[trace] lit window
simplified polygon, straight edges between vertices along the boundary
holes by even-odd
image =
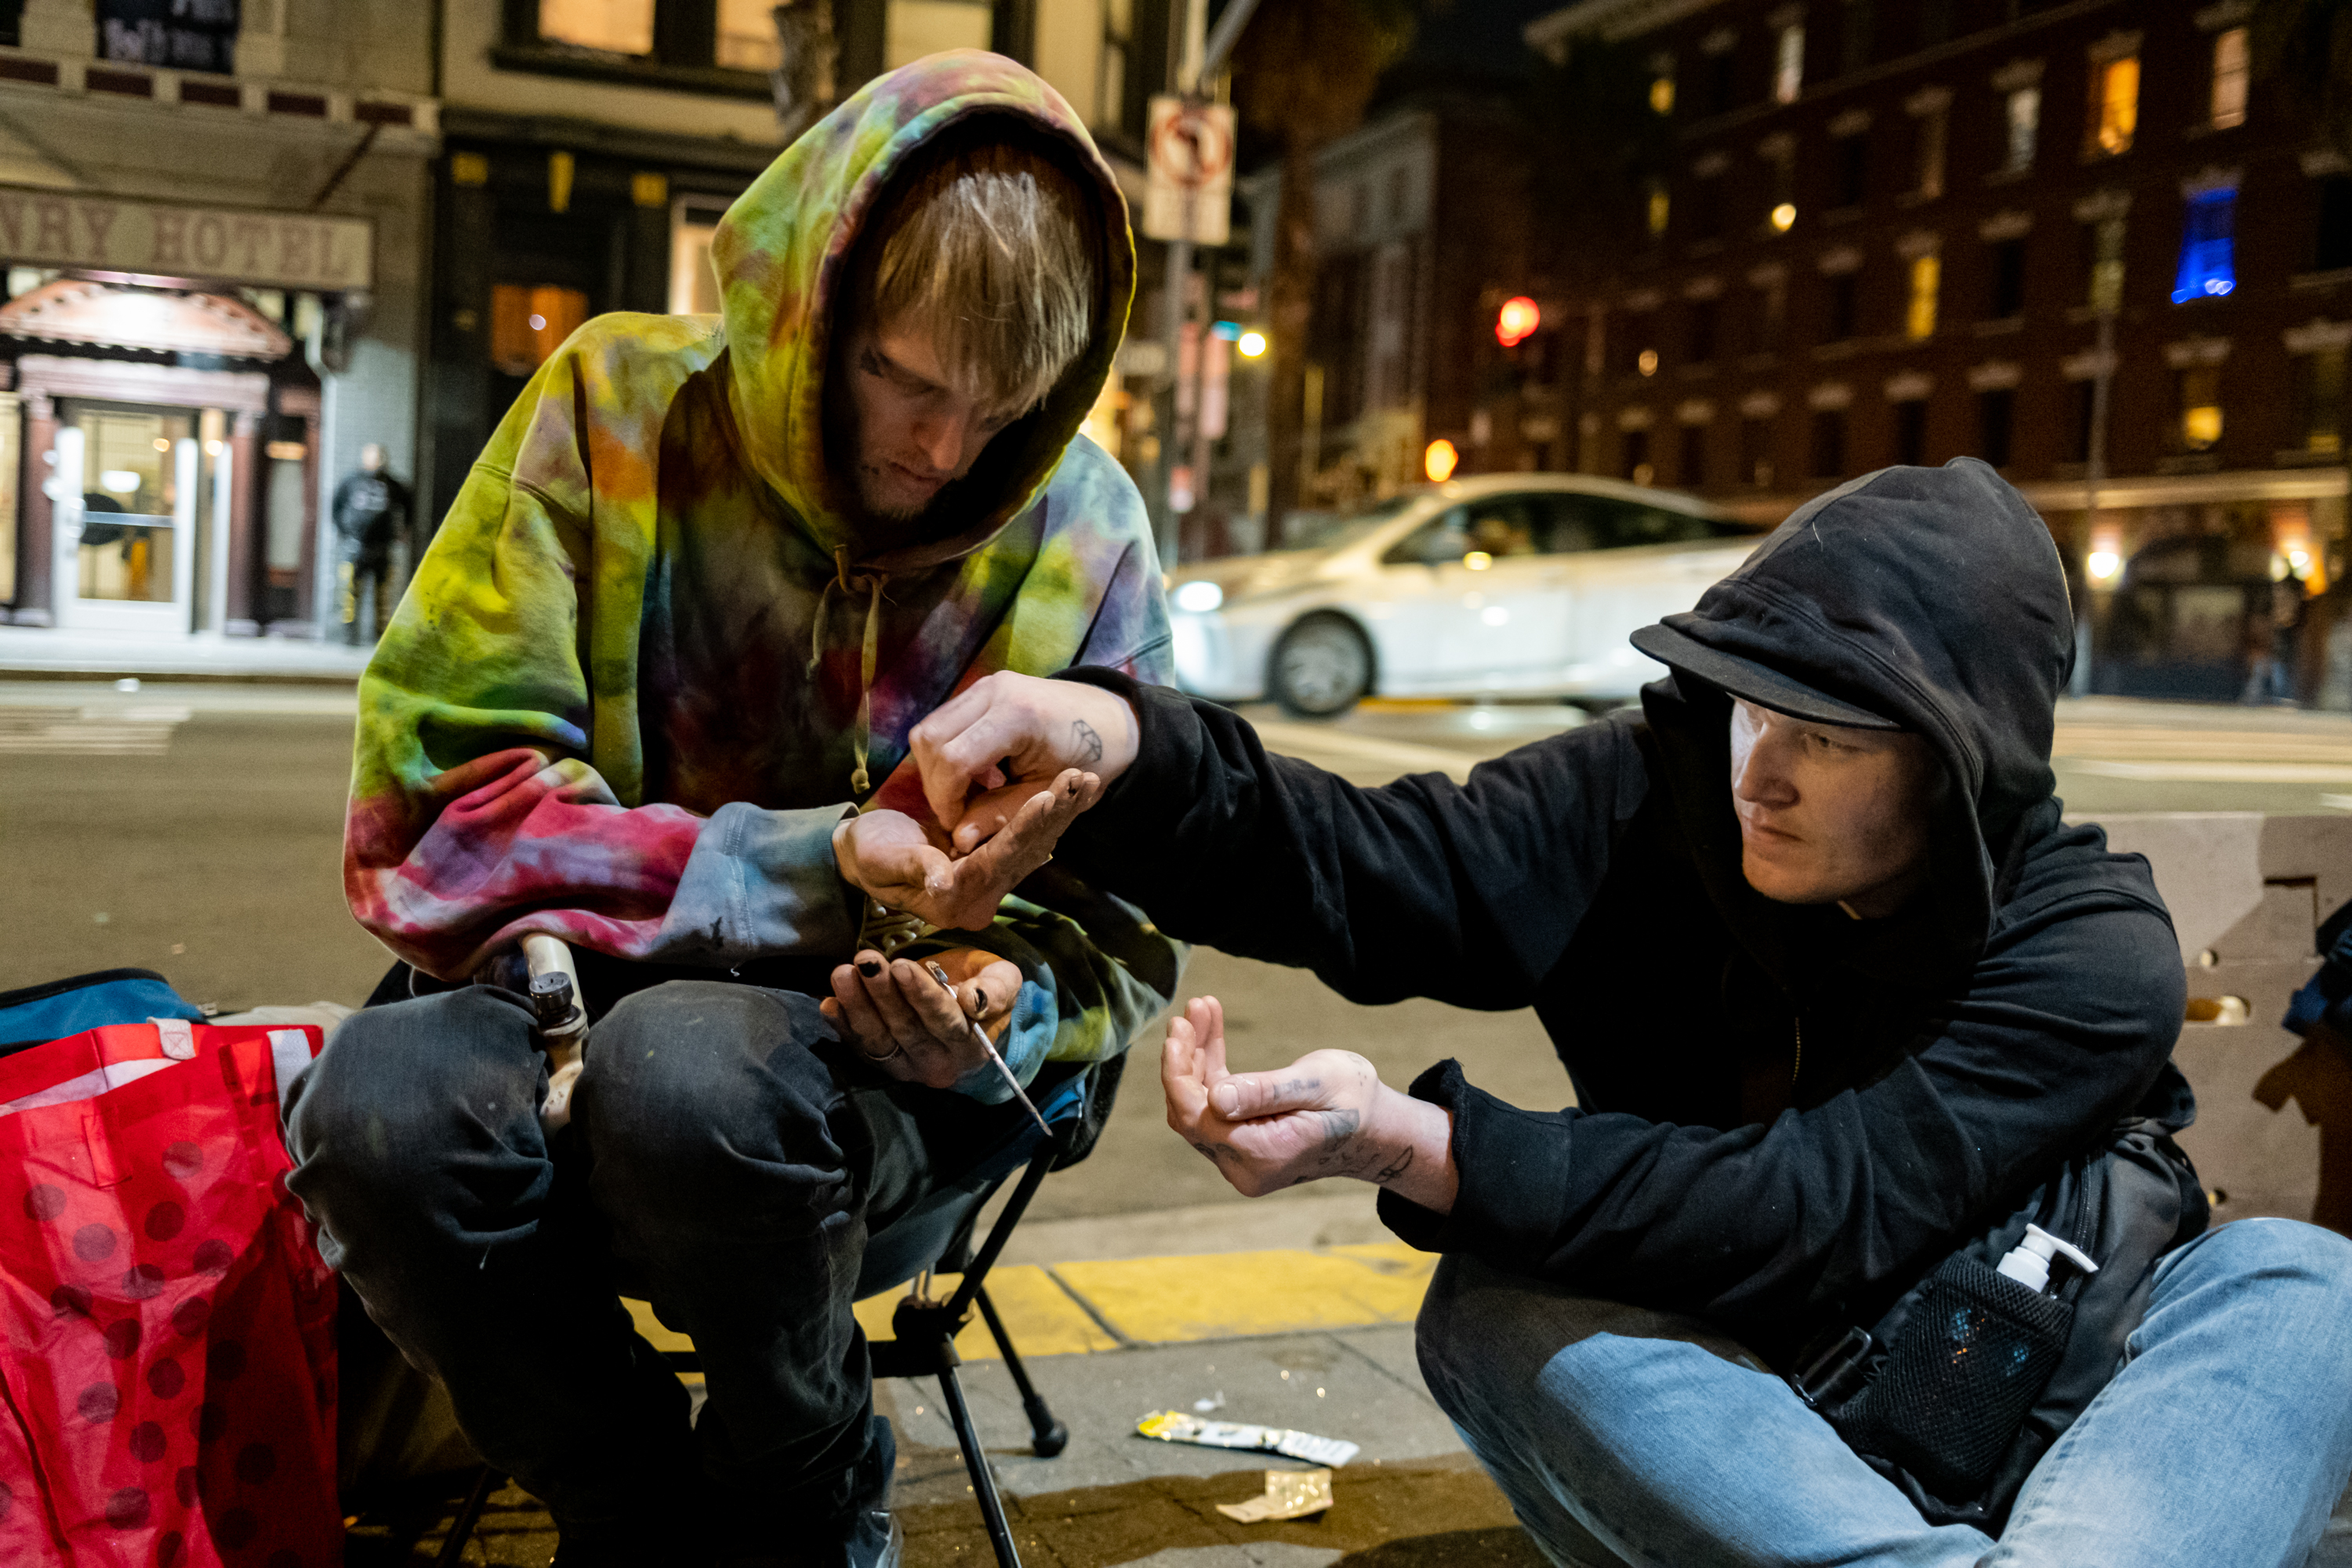
[[[2220,398],[2220,367],[2217,363],[2185,367],[2177,372],[2176,389],[2179,420],[2177,437],[2180,449],[2189,452],[2204,452],[2218,444],[2223,430],[2223,415]]]
[[[2004,106],[2005,146],[2005,169],[2009,172],[2022,172],[2031,168],[2036,156],[2041,98],[2038,87],[2026,87],[2009,92]]]
[[[710,253],[717,226],[725,209],[719,202],[688,198],[677,203],[673,214],[668,310],[678,314],[716,314],[721,310],[721,303]]]
[[[2196,194],[2188,200],[2180,257],[2172,298],[2176,305],[2198,299],[2226,296],[2235,288],[2233,232],[2236,189],[2226,187]]]
[[[890,70],[940,51],[960,48],[989,49],[992,37],[992,14],[989,5],[966,3],[962,0],[887,0],[885,16],[884,68]]]
[[[2214,37],[2210,94],[2210,124],[2216,130],[2242,125],[2246,116],[2250,74],[2249,32],[2244,26],[2225,30]]]
[[[1931,253],[1914,258],[1909,264],[1909,291],[1906,320],[1907,335],[1914,340],[1928,338],[1936,331],[1940,276],[1939,256]]]
[[[2131,149],[2136,133],[2140,70],[2137,56],[2133,54],[2094,63],[2092,72],[2092,150],[2100,155],[2118,155]]]
[[[782,50],[772,0],[718,0],[715,64],[723,68],[762,72],[775,70],[781,63]]]
[[[1932,198],[1942,195],[1945,178],[1947,128],[1947,107],[1940,103],[1922,110],[1914,119],[1914,192],[1919,198]]]
[[[1662,116],[1672,114],[1675,98],[1675,82],[1672,74],[1660,74],[1654,78],[1649,90],[1648,100],[1653,110]]]
[[[649,56],[653,48],[655,0],[538,0],[538,30],[541,40],[628,56]]]
[[[1662,183],[1652,185],[1647,201],[1647,226],[1650,236],[1654,238],[1662,238],[1667,231],[1670,216],[1670,195],[1665,185]]]
[[[1801,93],[1803,73],[1805,33],[1801,25],[1791,25],[1781,28],[1779,32],[1776,49],[1773,95],[1776,101],[1784,104],[1795,102]]]
[[[2303,450],[2317,455],[2336,456],[2343,452],[2343,421],[2347,350],[2339,344],[2296,356],[2290,398],[2292,427]]]
[[[509,375],[530,375],[587,319],[588,297],[581,290],[553,286],[497,284],[492,290],[492,360],[495,369]]]

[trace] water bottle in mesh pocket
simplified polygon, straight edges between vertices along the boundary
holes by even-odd
[[[1969,1258],[1956,1254],[1930,1278],[1916,1310],[1865,1389],[1830,1417],[1851,1447],[1899,1463],[1939,1498],[1968,1499],[1983,1488],[2052,1377],[2064,1350],[2074,1317],[2073,1304],[2039,1293]]]

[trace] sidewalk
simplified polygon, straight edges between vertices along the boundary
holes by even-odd
[[[1003,1494],[1024,1568],[1546,1568],[1545,1561],[1428,1394],[1414,1358],[1412,1321],[1435,1259],[1381,1237],[1367,1187],[1273,1203],[1217,1205],[1100,1219],[1032,1222],[992,1275],[992,1292],[1037,1388],[1069,1431],[1068,1447],[1054,1459],[1034,1458],[1018,1394],[983,1328],[961,1336],[961,1382]],[[993,1568],[993,1558],[934,1381],[889,1380],[876,1386],[877,1408],[892,1421],[899,1454],[893,1501],[907,1533],[906,1568]],[[1334,1507],[1314,1519],[1242,1525],[1215,1510],[1262,1493],[1266,1468],[1308,1468],[1290,1459],[1157,1442],[1136,1435],[1137,1419],[1157,1409],[1196,1410],[1206,1401],[1218,1419],[1288,1427],[1359,1443],[1362,1452],[1334,1475]],[[493,1497],[465,1563],[539,1568],[556,1545],[551,1520],[532,1500],[510,1486]],[[433,1561],[446,1518],[403,1553],[378,1531],[355,1531],[347,1559],[353,1568],[406,1568]],[[2307,1568],[2352,1568],[2352,1491],[2347,1493]],[[885,1332],[896,1289],[858,1304],[861,1322]],[[669,1347],[684,1345],[633,1302],[649,1339]],[[1148,1255],[1141,1250],[1181,1237],[1191,1251]]]
[[[268,637],[226,637],[215,634],[167,637],[0,626],[0,677],[17,679],[104,676],[195,680],[355,683],[372,650],[332,643]]]

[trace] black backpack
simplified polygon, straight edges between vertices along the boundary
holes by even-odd
[[[2170,1064],[2133,1116],[2118,1122],[2100,1142],[2071,1158],[2006,1218],[1951,1254],[1866,1329],[1856,1326],[1815,1336],[1786,1380],[1870,1466],[1898,1487],[1931,1524],[1966,1523],[1997,1538],[2025,1478],[2122,1365],[2126,1342],[2144,1314],[2158,1258],[2205,1231],[2210,1212],[2191,1164],[2171,1138],[2194,1120],[2194,1095]],[[1997,1271],[1999,1263],[2025,1238],[2029,1223],[2083,1250],[2099,1266],[2094,1274],[2058,1262],[2050,1291],[2036,1291]]]

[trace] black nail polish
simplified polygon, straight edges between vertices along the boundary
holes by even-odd
[[[856,965],[860,973],[869,978],[879,975],[882,972],[882,963],[877,959],[860,959]]]

